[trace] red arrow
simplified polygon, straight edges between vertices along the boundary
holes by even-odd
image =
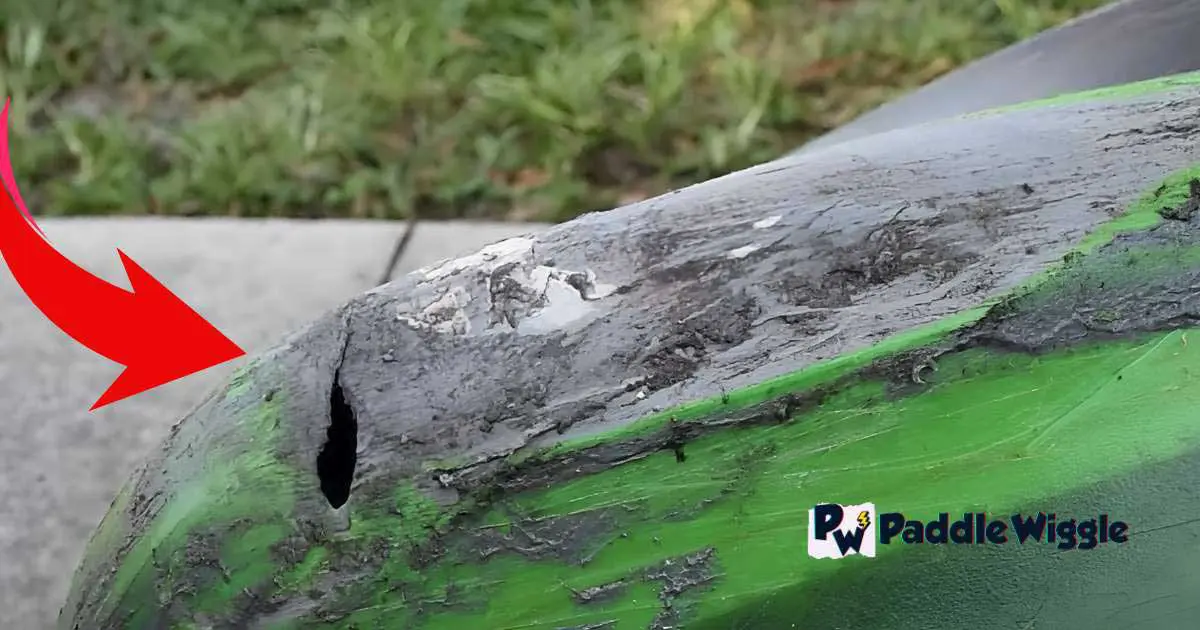
[[[35,306],[64,333],[91,350],[126,367],[121,374],[92,406],[93,410],[244,355],[244,351],[126,255],[117,249],[133,291],[109,283],[71,262],[54,248],[26,209],[11,173],[8,145],[8,100],[0,116],[0,177],[8,194],[0,194],[0,252],[13,276]]]

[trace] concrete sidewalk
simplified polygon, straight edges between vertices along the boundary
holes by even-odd
[[[5,268],[0,274],[0,400],[6,409],[0,444],[0,628],[38,630],[52,627],[87,538],[132,468],[198,400],[241,362],[231,362],[91,413],[86,410],[122,370],[63,335],[30,303]],[[332,221],[142,219],[44,220],[39,223],[59,250],[79,264],[121,286],[128,286],[115,250],[119,247],[250,353],[265,348],[296,327],[376,283],[405,225],[397,223]],[[446,258],[469,253],[497,240],[543,228],[530,224],[420,223],[395,276]]]

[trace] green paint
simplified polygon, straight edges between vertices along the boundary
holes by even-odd
[[[1074,250],[1079,253],[1090,253],[1100,246],[1106,244],[1119,234],[1146,230],[1160,223],[1162,219],[1158,213],[1161,208],[1179,206],[1187,200],[1189,192],[1189,182],[1200,177],[1200,165],[1195,165],[1170,174],[1154,189],[1144,193],[1120,216],[1103,224],[1084,238],[1079,247]]]
[[[227,579],[212,585],[208,590],[193,594],[197,610],[216,612],[223,611],[242,590],[269,580],[276,570],[269,552],[271,547],[288,533],[282,525],[269,524],[290,514],[294,505],[293,483],[296,473],[276,459],[273,453],[275,435],[280,423],[281,401],[276,399],[271,402],[258,402],[240,416],[246,439],[237,441],[246,450],[236,453],[210,453],[202,476],[182,482],[121,561],[101,607],[105,612],[125,608],[132,616],[131,627],[139,627],[138,620],[149,616],[152,611],[136,603],[148,599],[171,598],[180,573],[188,570],[187,543],[191,536],[211,530],[222,537],[221,559]],[[243,522],[260,523],[238,531],[232,524]],[[240,388],[242,382],[235,378],[230,388]],[[237,396],[226,394],[227,401]]]
[[[1079,104],[1093,101],[1125,99],[1166,92],[1191,88],[1200,83],[1200,71],[1193,71],[1164,77],[1075,92],[1066,93],[1055,96],[979,111],[965,116],[971,118],[1021,110]]]
[[[230,378],[228,383],[225,388],[225,396],[226,400],[233,400],[241,397],[251,390],[253,385],[253,364],[245,364],[234,371]]]
[[[1066,264],[1064,268],[1041,282],[1036,292],[1027,290],[1019,299],[1023,300],[1021,309],[1028,311],[1101,292],[1132,288],[1145,283],[1147,278],[1168,278],[1180,272],[1185,272],[1200,265],[1200,246],[1164,247],[1145,244],[1134,244],[1126,247],[1114,255],[1083,263],[1074,260]],[[1115,321],[1119,316],[1118,310],[1114,308],[1095,314],[1102,320]]]
[[[278,582],[281,592],[297,592],[302,591],[313,583],[320,573],[327,568],[330,554],[328,548],[320,546],[309,549],[303,560],[289,571],[283,573]]]
[[[861,351],[818,363],[806,369],[764,381],[756,385],[671,408],[648,416],[609,432],[566,441],[540,452],[517,455],[511,459],[517,464],[531,456],[546,458],[595,445],[620,441],[662,430],[672,418],[680,422],[702,421],[718,411],[743,409],[786,394],[807,391],[849,375],[879,359],[926,345],[943,338],[949,333],[975,322],[986,314],[987,307],[979,307],[941,319],[928,325],[914,328],[887,338]]]
[[[410,628],[417,620],[417,608],[399,591],[420,593],[430,600],[447,599],[445,587],[432,582],[413,566],[412,552],[430,541],[435,534],[448,531],[452,516],[410,484],[402,483],[380,504],[355,505],[351,515],[351,527],[348,533],[331,541],[334,556],[357,553],[373,562],[380,561],[380,567],[373,575],[348,589],[338,598],[336,609],[353,611],[335,627],[350,629],[363,628]],[[331,627],[317,624],[314,628]],[[359,495],[372,496],[368,491]]]
[[[221,546],[220,561],[226,576],[224,580],[216,582],[211,588],[198,594],[192,605],[195,610],[210,613],[225,612],[234,600],[246,590],[267,583],[279,570],[271,553],[271,547],[285,538],[290,533],[281,522],[263,524],[252,524],[243,532],[228,532]],[[282,514],[276,510],[273,514]]]
[[[1119,235],[1148,230],[1163,221],[1158,212],[1163,207],[1178,207],[1188,199],[1190,181],[1200,177],[1200,164],[1170,174],[1158,187],[1143,194],[1120,216],[1103,224],[1088,235],[1064,257],[1064,264],[1058,268],[1033,276],[999,302],[1001,303],[1036,294],[1044,296],[1036,299],[1047,300],[1060,291],[1078,291],[1081,286],[1093,286],[1110,280],[1115,282],[1128,281],[1136,282],[1150,274],[1167,273],[1172,265],[1185,265],[1195,261],[1196,248],[1174,249],[1135,249],[1116,261],[1086,257],[1086,263],[1080,264],[1084,256],[1111,242]]]
[[[868,501],[916,515],[976,508],[1000,510],[1124,473],[1149,462],[1165,460],[1200,445],[1200,427],[1193,411],[1200,407],[1200,348],[1184,344],[1185,331],[1173,331],[1132,341],[1092,344],[1040,357],[968,351],[943,360],[928,392],[894,401],[883,397],[878,383],[856,385],[820,409],[785,425],[737,430],[700,439],[686,447],[686,463],[665,452],[547,490],[514,498],[508,509],[550,518],[617,506],[628,510],[622,528],[633,534],[610,542],[584,567],[505,556],[481,565],[466,557],[448,558],[428,575],[469,589],[492,604],[481,610],[440,612],[421,628],[553,629],[602,618],[573,602],[564,584],[599,584],[623,576],[637,576],[651,564],[711,545],[718,549],[721,575],[697,605],[695,619],[714,618],[758,605],[771,593],[785,588],[795,592],[844,565],[808,559],[803,548],[807,508],[821,500]],[[659,604],[630,596],[604,614],[620,621],[616,628],[646,628],[643,607]],[[689,518],[670,522],[665,515],[702,506]],[[881,547],[881,556],[899,552],[899,547]]]

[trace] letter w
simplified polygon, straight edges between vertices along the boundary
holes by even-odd
[[[866,529],[857,526],[854,531],[849,533],[839,530],[835,530],[832,534],[839,549],[841,555],[845,556],[851,547],[855,552],[860,552]]]

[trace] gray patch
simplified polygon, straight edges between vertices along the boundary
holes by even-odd
[[[532,560],[558,559],[579,566],[585,565],[602,549],[615,539],[618,522],[614,509],[602,509],[573,514],[535,519],[514,519],[506,533],[497,527],[479,528],[465,534],[465,552],[484,560],[498,553],[513,553]]]
[[[660,582],[662,586],[659,593],[659,598],[663,606],[647,630],[670,630],[681,628],[682,617],[685,613],[678,602],[679,596],[693,590],[709,586],[716,577],[714,569],[715,559],[715,548],[709,547],[700,551],[680,557],[668,559],[646,572],[645,576],[648,580]]]
[[[587,588],[581,590],[568,587],[571,592],[573,600],[578,604],[585,605],[595,604],[608,602],[618,598],[627,590],[629,584],[624,580],[618,580],[613,582]]]
[[[864,369],[813,391],[786,395],[756,406],[725,412],[719,410],[701,422],[667,423],[662,430],[616,443],[611,442],[590,447],[559,458],[538,461],[512,471],[499,484],[509,493],[546,486],[577,476],[591,474],[663,450],[675,450],[678,456],[687,442],[724,427],[788,421],[801,412],[817,404],[843,384],[863,377],[884,380],[892,397],[910,395],[928,387],[924,379],[937,372],[937,358],[974,346],[1002,347],[1037,352],[1093,338],[1112,338],[1139,332],[1176,328],[1200,322],[1200,254],[1185,262],[1188,250],[1200,244],[1200,216],[1189,222],[1166,222],[1148,231],[1121,236],[1087,256],[1075,259],[1057,274],[1059,284],[1001,303],[978,323],[959,332],[942,343],[878,360]],[[1154,263],[1148,270],[1122,283],[1114,271],[1141,254]],[[667,517],[684,520],[705,505]]]
[[[761,313],[761,308],[746,291],[729,296],[712,298],[704,307],[679,314],[669,334],[652,342],[640,364],[648,371],[642,382],[648,392],[657,391],[688,379],[706,362],[713,352],[738,345],[750,337],[752,326]]]
[[[1195,326],[1200,320],[1200,216],[1186,221],[1166,221],[1145,232],[1121,235],[1092,254],[1081,258],[1072,258],[1045,288],[1010,300],[974,328],[971,334],[976,343],[1036,352],[1078,343],[1088,339],[1103,340],[1139,333]],[[1195,197],[1182,205],[1195,205]]]
[[[899,220],[906,207],[902,208],[886,223],[869,233],[860,241],[834,249],[830,254],[831,267],[819,276],[786,275],[780,286],[788,303],[796,306],[821,309],[834,309],[848,307],[870,295],[872,289],[911,276],[915,281],[942,284],[950,280],[979,258],[977,254],[963,250],[951,242],[941,242],[926,238],[925,234],[945,225],[946,220],[940,216],[917,220]]]

